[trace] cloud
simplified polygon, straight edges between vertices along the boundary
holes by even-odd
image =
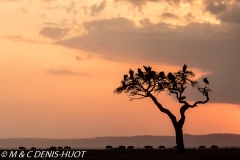
[[[125,18],[114,18],[112,19],[105,19],[97,21],[92,21],[83,23],[83,27],[88,31],[88,34],[56,42],[56,44],[89,52],[102,54],[102,58],[113,61],[129,62],[130,63],[137,60],[149,61],[159,63],[164,63],[181,66],[186,63],[189,67],[199,68],[203,70],[212,72],[212,75],[207,76],[209,79],[213,92],[211,96],[211,102],[240,103],[240,99],[238,98],[240,85],[239,81],[240,75],[238,71],[240,67],[239,58],[240,60],[240,27],[235,25],[213,25],[209,23],[191,23],[186,26],[177,26],[173,27],[167,24],[162,23],[147,25],[143,28],[136,28],[134,22]],[[146,19],[142,21],[147,21]]]
[[[75,58],[77,61],[88,60],[92,58],[94,56],[90,54],[88,54],[87,57],[83,58],[79,56],[75,56]]]
[[[87,76],[90,74],[79,72],[75,72],[68,69],[50,69],[49,68],[48,73],[55,75],[67,76],[74,75],[83,76]]]
[[[57,23],[51,22],[44,22],[44,25],[59,25]]]
[[[48,2],[48,3],[56,1],[57,0],[42,0],[42,2]]]
[[[16,2],[21,0],[0,0],[1,3],[1,1],[10,2]]]
[[[142,10],[143,6],[144,6],[148,3],[146,2],[166,2],[171,5],[176,4],[174,5],[179,5],[181,3],[190,3],[190,4],[194,2],[195,1],[197,0],[114,0],[114,2],[125,2],[130,4],[136,7],[140,10]]]
[[[226,11],[217,16],[217,19],[218,17],[221,21],[229,23],[240,23],[240,6],[234,5],[234,7],[233,5],[229,11]]]
[[[106,6],[106,0],[102,1],[99,5],[96,4],[91,6],[90,8],[91,12],[91,16],[95,16],[95,15],[100,13]]]
[[[85,22],[82,24],[85,29],[92,32],[94,31],[98,31],[115,30],[123,30],[135,27],[135,23],[132,21],[128,19],[120,17],[120,18],[105,19],[101,20],[94,20],[89,22]]]
[[[195,18],[192,13],[188,12],[190,13],[188,13],[183,17],[187,19],[186,20],[190,22],[191,21]]]
[[[141,11],[143,6],[147,4],[145,3],[150,0],[114,0],[114,2],[126,2],[131,4],[132,5],[136,7]]]
[[[63,28],[53,27],[55,28],[50,27],[46,27],[42,29],[39,33],[40,35],[53,39],[61,39],[67,35],[70,31],[70,28]]]
[[[28,10],[24,7],[21,8],[16,10],[18,13],[27,13]]]
[[[225,0],[206,0],[204,1],[206,6],[205,10],[211,12],[209,13],[214,14],[216,15],[222,12],[227,10],[227,3],[225,3]]]
[[[178,16],[168,12],[166,12],[162,14],[161,17],[166,18],[171,18],[178,19],[179,17]]]
[[[77,8],[76,10],[77,4],[75,2],[71,2],[69,5],[65,6],[66,8],[66,12],[70,14],[76,15],[77,13]]]
[[[239,0],[232,1],[222,0],[205,0],[204,2],[206,7],[205,10],[205,11],[209,11],[212,14],[216,15],[217,18],[223,22],[228,23],[240,23],[240,7],[238,3],[240,2]]]
[[[38,41],[34,40],[28,39],[21,36],[3,36],[1,37],[0,38],[2,38],[8,40],[22,42],[32,43],[36,43]]]
[[[149,27],[155,25],[147,18],[144,19],[139,21],[140,24],[145,27]]]

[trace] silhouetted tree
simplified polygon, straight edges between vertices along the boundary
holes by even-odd
[[[130,98],[130,100],[137,99],[141,99],[145,98],[150,97],[155,104],[159,109],[162,112],[168,115],[169,119],[170,118],[175,130],[177,149],[178,147],[178,153],[186,153],[185,151],[183,137],[183,130],[182,130],[185,120],[185,112],[190,108],[197,107],[198,104],[204,104],[208,102],[209,98],[208,94],[211,90],[206,86],[210,83],[204,77],[205,87],[201,87],[197,81],[192,80],[195,75],[192,71],[188,71],[185,64],[182,69],[177,72],[173,73],[169,72],[166,77],[164,71],[158,72],[153,71],[151,67],[143,66],[145,71],[144,73],[139,67],[138,72],[125,78],[121,81],[122,85],[114,90],[114,93],[119,94],[125,92]],[[177,120],[175,115],[173,115],[171,111],[164,107],[157,100],[153,93],[159,93],[165,91],[175,95],[179,103],[183,104],[180,109],[181,119]],[[186,96],[183,96],[183,93],[189,84],[194,88],[198,88],[198,91],[202,93],[202,95],[206,97],[206,101],[196,101],[192,106],[185,100]],[[134,72],[130,69],[131,71],[130,75]]]

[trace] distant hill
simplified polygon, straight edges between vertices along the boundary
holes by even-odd
[[[159,145],[163,145],[167,147],[172,147],[176,145],[174,136],[134,136],[132,137],[100,137],[94,138],[72,139],[52,139],[30,138],[18,138],[0,139],[0,148],[3,149],[9,148],[8,149],[18,148],[20,146],[24,146],[28,148],[34,147],[41,148],[48,148],[51,146],[70,146],[73,148],[100,149],[103,148],[107,145],[112,145],[110,146],[116,147],[120,145],[126,145],[124,146],[132,145],[136,148],[141,148],[146,145],[151,145],[156,149]],[[184,134],[184,140],[186,148],[192,148],[197,147],[201,145],[206,145],[204,146],[209,147],[214,144],[220,147],[240,147],[240,135],[232,134],[220,134],[198,135],[192,135]]]

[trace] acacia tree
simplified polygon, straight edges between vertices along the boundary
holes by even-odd
[[[168,115],[174,127],[175,131],[176,138],[176,142],[178,149],[178,153],[186,153],[184,146],[183,135],[183,130],[182,130],[185,120],[185,113],[189,108],[193,108],[200,104],[204,104],[208,102],[209,98],[208,94],[211,90],[207,87],[209,83],[207,79],[208,78],[204,78],[205,86],[201,87],[197,81],[192,80],[195,75],[192,71],[188,71],[185,64],[182,69],[177,72],[173,73],[169,72],[166,76],[163,71],[159,72],[153,71],[151,67],[143,66],[145,71],[142,71],[139,67],[137,73],[134,74],[134,71],[130,69],[129,72],[130,76],[124,75],[123,79],[120,86],[114,90],[114,93],[119,94],[125,92],[130,98],[130,100],[139,99],[150,97],[155,104],[159,109],[162,112]],[[175,115],[173,115],[171,111],[166,108],[158,101],[154,95],[154,93],[159,93],[165,91],[175,95],[179,103],[183,104],[180,109],[181,119],[177,120]],[[187,86],[191,86],[198,89],[198,91],[207,99],[204,101],[197,101],[191,105],[185,100],[186,96],[183,96],[183,93],[187,87]]]

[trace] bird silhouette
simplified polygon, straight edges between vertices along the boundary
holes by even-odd
[[[206,79],[208,78],[204,78],[203,81],[207,84],[209,84],[208,80]]]
[[[156,76],[156,72],[155,71],[151,71],[150,74],[151,78],[155,78]]]
[[[144,66],[143,66],[146,72],[151,73],[151,67],[149,65],[148,67]]]
[[[134,71],[130,69],[129,70],[130,78],[133,79]]]
[[[138,70],[138,74],[140,77],[144,77],[144,75],[141,69],[139,67]]]
[[[162,78],[164,78],[165,74],[163,71],[159,73],[159,77]]]
[[[184,64],[183,68],[183,72],[186,72],[187,67],[188,66]]]
[[[167,76],[169,77],[167,78],[173,82],[175,82],[175,77],[170,71]]]
[[[152,69],[149,65],[148,67],[148,72],[151,73],[151,69]]]
[[[122,86],[124,90],[125,88],[126,90],[127,86],[124,81],[122,81]]]
[[[126,73],[124,76],[124,80],[126,80],[128,76]]]
[[[143,66],[146,72],[148,72],[148,67],[144,66]]]

